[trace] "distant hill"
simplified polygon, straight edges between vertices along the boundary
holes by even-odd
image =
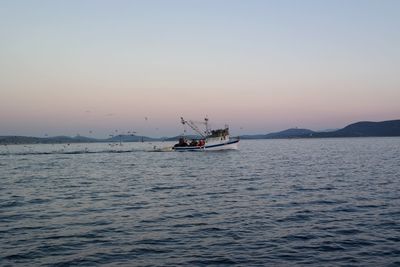
[[[315,132],[311,130],[307,129],[304,129],[292,128],[283,131],[267,134],[265,136],[266,139],[285,138],[298,138],[311,137]]]
[[[151,138],[146,136],[128,135],[117,135],[110,138],[102,140],[102,141],[107,142],[139,142],[156,141],[160,139],[155,138]]]
[[[367,137],[400,136],[400,120],[389,120],[391,121],[374,122],[364,121],[351,124],[341,129],[331,132],[319,132],[313,135],[316,137]]]
[[[293,138],[302,138],[311,137],[315,132],[311,130],[307,129],[292,128],[283,131],[277,132],[261,135],[244,135],[239,137],[242,139],[274,139]]]
[[[97,139],[93,138],[91,138],[79,135],[74,136],[76,137],[63,136],[59,136],[44,138],[42,138],[46,141],[60,143],[76,143],[97,142]]]
[[[0,144],[28,144],[43,143],[44,139],[43,141],[44,138],[33,137],[21,136],[0,136]]]
[[[400,120],[389,120],[391,121],[374,122],[364,121],[351,124],[343,128],[338,130],[328,131],[323,131],[319,132],[306,129],[302,129],[294,128],[278,132],[262,135],[245,135],[241,136],[241,139],[275,139],[298,138],[317,138],[340,137],[381,137],[400,136]]]
[[[43,137],[37,137],[17,136],[0,136],[0,144],[32,144],[39,143],[44,144],[65,143],[79,143],[98,142],[98,140],[93,138],[90,138],[82,136],[69,137],[67,136]]]

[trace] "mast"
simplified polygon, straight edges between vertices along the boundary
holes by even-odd
[[[205,130],[206,135],[207,135],[211,134],[209,133],[208,122],[209,120],[207,116],[206,116],[204,120],[205,120],[205,124],[206,132]]]
[[[181,124],[182,124],[184,128],[183,133],[183,137],[185,137],[186,131],[186,123],[184,119],[183,118],[182,116],[181,118]]]
[[[204,138],[206,138],[206,136],[202,132],[196,125],[193,121],[186,121],[182,116],[181,118],[181,122],[183,125],[187,125],[193,130],[197,133]]]

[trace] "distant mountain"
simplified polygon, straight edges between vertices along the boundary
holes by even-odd
[[[400,120],[389,120],[391,121],[373,122],[366,121],[354,123],[336,131],[330,132],[319,132],[314,135],[316,137],[367,137],[400,136]]]
[[[43,143],[43,138],[33,137],[21,136],[0,136],[0,144],[26,144]]]
[[[99,141],[95,138],[88,137],[79,135],[76,136],[71,138],[74,139],[72,140],[83,142],[95,142]]]
[[[297,138],[316,138],[339,137],[369,137],[400,136],[400,120],[389,120],[391,121],[374,122],[370,122],[366,121],[354,123],[347,126],[341,129],[327,132],[328,131],[321,131],[319,132],[306,129],[301,129],[295,128],[289,129],[279,132],[262,135],[245,135],[241,136],[241,139],[274,139]]]
[[[336,128],[334,129],[327,129],[316,131],[319,132],[331,132],[339,130],[340,129]]]
[[[17,136],[0,136],[0,144],[32,144],[39,143],[44,144],[65,143],[79,143],[98,142],[98,140],[93,138],[90,138],[82,136],[69,137],[67,136],[43,137],[37,137]]]
[[[117,135],[110,138],[102,140],[102,141],[107,142],[140,142],[155,141],[159,139],[155,138],[151,138],[146,136],[128,135]]]
[[[315,132],[311,130],[307,129],[292,128],[283,131],[267,134],[265,136],[266,139],[287,138],[298,138],[311,137]]]
[[[262,135],[244,135],[239,137],[242,139],[274,139],[293,138],[302,138],[311,137],[315,132],[311,130],[307,129],[291,128],[286,130]]]
[[[65,136],[59,136],[43,138],[46,141],[57,143],[76,143],[93,142],[97,142],[98,140],[94,138],[91,138],[79,135],[77,135],[73,137]]]

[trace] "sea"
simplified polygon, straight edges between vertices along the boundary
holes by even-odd
[[[34,145],[0,145],[0,266],[400,266],[400,138],[332,138],[325,139],[241,140],[238,151],[205,152],[154,152],[169,143],[117,143]]]

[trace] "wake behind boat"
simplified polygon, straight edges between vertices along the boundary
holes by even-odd
[[[188,121],[181,117],[181,122],[184,126],[188,126],[196,132],[201,138],[197,139],[189,140],[182,136],[179,140],[178,144],[174,145],[172,149],[176,151],[208,151],[227,150],[238,149],[239,138],[230,138],[229,129],[227,125],[222,129],[210,130],[208,126],[208,118],[205,118],[203,124],[205,124],[205,131],[201,131],[197,125],[192,121]]]

